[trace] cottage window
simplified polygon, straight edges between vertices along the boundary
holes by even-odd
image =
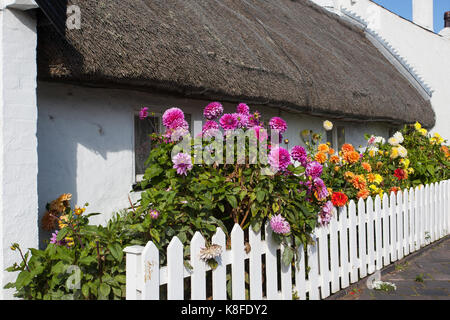
[[[134,117],[134,159],[135,181],[138,182],[142,180],[145,173],[147,167],[145,163],[153,146],[149,137],[152,133],[160,133],[161,131],[162,124],[160,115],[151,116],[143,120],[141,120],[137,114]],[[191,114],[185,114],[185,119],[191,127]]]
[[[136,181],[141,181],[146,169],[145,163],[151,150],[152,146],[151,140],[149,137],[151,134],[160,132],[160,118],[157,116],[149,117],[143,120],[140,119],[138,115],[135,115],[134,120],[134,153],[135,171]]]
[[[346,143],[345,140],[345,127],[343,126],[338,126],[337,129],[337,137],[338,149],[342,149],[340,148]]]

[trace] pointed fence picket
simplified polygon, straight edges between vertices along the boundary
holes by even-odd
[[[384,195],[382,199],[377,195],[374,199],[359,200],[356,206],[354,201],[336,211],[328,226],[316,228],[312,235],[313,243],[296,248],[297,258],[293,265],[285,265],[282,260],[284,250],[291,250],[292,244],[280,245],[273,239],[271,227],[267,224],[256,231],[251,227],[244,231],[236,224],[229,235],[231,248],[227,248],[227,235],[220,227],[211,239],[211,243],[222,247],[222,254],[216,258],[217,266],[213,269],[199,257],[207,242],[200,232],[196,232],[190,242],[190,267],[185,266],[185,247],[178,237],[173,237],[166,250],[167,266],[160,266],[160,252],[153,242],[149,242],[144,246],[133,246],[125,248],[126,256],[126,298],[132,300],[184,299],[203,300],[210,298],[215,300],[236,299],[286,299],[315,300],[325,298],[366,276],[430,243],[448,235],[450,223],[450,180]]]

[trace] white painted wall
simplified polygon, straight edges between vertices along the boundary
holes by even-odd
[[[417,71],[434,91],[431,99],[431,103],[436,115],[436,124],[432,131],[440,133],[445,139],[450,139],[450,127],[448,123],[450,116],[450,78],[449,74],[450,70],[450,40],[435,33],[422,28],[398,16],[368,0],[341,0],[341,5],[345,8],[355,12],[370,22],[369,27],[375,30],[393,46]]]
[[[38,140],[39,168],[38,181],[40,217],[44,213],[46,203],[56,198],[62,193],[73,193],[73,204],[82,205],[89,201],[88,211],[105,213],[94,218],[93,223],[102,223],[109,218],[112,212],[128,206],[128,195],[134,182],[133,141],[133,112],[138,110],[143,106],[149,106],[151,111],[163,113],[169,107],[179,107],[192,115],[192,120],[202,120],[202,112],[207,101],[171,98],[158,95],[128,90],[99,89],[62,84],[38,82]],[[288,130],[284,137],[289,139],[288,149],[301,143],[300,132],[305,129],[311,129],[317,132],[324,131],[322,125],[323,119],[284,112],[272,108],[251,106],[252,110],[259,110],[267,120],[274,116],[280,116],[288,121]],[[348,140],[357,146],[364,143],[363,133],[370,133],[386,136],[388,131],[387,126],[380,124],[353,124],[346,124]],[[226,104],[225,112],[235,112],[235,104]],[[41,240],[49,238],[47,234],[41,234]]]
[[[11,243],[17,242],[25,249],[38,246],[38,212],[37,173],[38,169],[36,128],[37,120],[36,95],[36,23],[34,18],[31,14],[16,10],[6,9],[0,1],[0,299],[12,299],[13,290],[3,290],[3,286],[9,282],[15,280],[16,275],[3,270],[21,259],[19,254],[10,250]]]

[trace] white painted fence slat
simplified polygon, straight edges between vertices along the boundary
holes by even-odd
[[[359,261],[357,255],[358,255],[357,242],[357,235],[355,231],[357,226],[356,208],[355,204],[352,199],[349,203],[348,207],[350,223],[350,253],[350,279],[351,283],[358,281],[358,275]],[[333,264],[332,267],[333,269]]]
[[[404,189],[403,194],[403,246],[402,244],[403,249],[403,253],[406,257],[409,253],[409,191]]]
[[[244,232],[238,224],[235,224],[232,230],[231,235],[232,261],[232,300],[245,300],[245,268],[244,261],[245,257],[244,240]]]
[[[397,218],[397,244],[396,242],[397,255],[398,259],[402,259],[403,257],[403,210],[404,206],[403,201],[403,193],[402,191],[398,191],[397,196],[397,204],[396,208]]]
[[[319,265],[321,280],[322,280],[321,287],[321,292],[322,298],[330,296],[330,277],[328,249],[328,227],[322,227],[317,230],[319,235],[318,239],[319,243],[319,259],[320,264]],[[336,215],[335,213],[332,219],[336,220]]]
[[[418,188],[420,187],[415,187],[415,194],[414,198],[415,204],[415,226],[416,226],[414,235],[415,249],[416,250],[420,249],[422,243],[421,239],[422,227],[422,222],[421,218],[422,214],[422,191]]]
[[[383,230],[383,266],[387,266],[390,262],[390,244],[389,246],[390,238],[390,223],[389,219],[390,219],[389,215],[390,211],[390,201],[387,193],[384,193],[383,198],[382,204]]]
[[[391,192],[390,197],[390,208],[389,212],[390,222],[390,261],[393,262],[397,260],[397,234],[396,229],[397,231],[396,213],[397,209],[396,196],[394,192]]]
[[[436,224],[435,217],[435,198],[436,194],[435,185],[433,182],[431,185],[430,183],[430,201],[429,208],[430,212],[429,217],[430,219],[429,224],[430,242],[434,242],[435,240],[435,228]]]
[[[306,276],[305,271],[306,273],[305,254],[305,250],[303,245],[301,245],[298,249],[298,259],[299,259],[296,265],[295,272],[295,277],[296,289],[300,300],[306,300]]]
[[[285,300],[292,300],[292,269],[291,264],[287,265],[282,261],[281,264],[281,287],[282,299]],[[282,254],[287,247],[283,246],[282,250]]]
[[[379,195],[378,194],[375,198],[375,218],[374,216],[375,222],[375,242],[376,248],[375,246],[376,266],[376,270],[380,270],[382,267],[382,258],[383,254],[382,243],[382,217],[381,200]]]
[[[368,271],[367,269],[368,274],[372,274],[375,270],[375,255],[374,246],[375,242],[374,229],[374,204],[372,199],[373,198],[369,196],[366,201],[367,219],[367,253]]]
[[[329,225],[330,235],[330,256],[331,254],[330,260],[332,268],[331,269],[331,292],[334,293],[338,291],[340,286],[339,285],[339,263],[338,232],[337,218],[335,214],[330,221]]]
[[[217,258],[218,265],[212,272],[212,278],[213,288],[212,292],[214,300],[226,300],[227,296],[226,287],[226,266],[222,258],[223,254],[218,260]],[[212,244],[220,245],[222,248],[222,252],[225,253],[226,247],[226,236],[224,232],[221,228],[217,228],[215,235],[212,238]]]
[[[143,283],[142,292],[142,300],[159,300],[160,283],[159,252],[158,248],[153,244],[155,243],[149,241],[142,252],[141,263],[141,277],[140,281]]]
[[[167,267],[168,273],[167,294],[169,300],[184,300],[184,273],[183,250],[183,246],[181,242],[178,237],[174,237],[169,244],[167,250]]]
[[[205,248],[205,241],[201,233],[197,231],[194,235],[191,241],[190,248],[190,262],[193,269],[191,273],[191,300],[206,300],[206,275],[205,271],[206,267],[204,261],[200,259],[200,252],[202,248]]]
[[[308,271],[309,289],[309,300],[320,300],[319,290],[320,282],[319,283],[318,262],[318,254],[316,237],[315,233],[313,236],[315,240],[315,245],[308,244],[307,248],[309,272]],[[317,229],[314,231],[317,232]]]
[[[358,202],[358,222],[359,220],[358,227],[358,242],[359,262],[360,260],[359,269],[359,274],[361,278],[365,277],[367,274],[367,264],[366,241],[366,211],[364,199],[360,198]]]
[[[382,201],[377,194],[376,199],[358,200],[358,212],[354,200],[334,214],[328,226],[316,228],[312,235],[314,244],[298,248],[298,258],[292,276],[292,265],[286,266],[278,257],[278,249],[283,254],[287,247],[277,244],[272,238],[272,231],[268,223],[265,227],[265,240],[260,239],[262,231],[256,232],[249,228],[249,247],[244,246],[244,231],[236,224],[231,233],[231,249],[226,250],[226,235],[220,227],[212,238],[210,243],[220,245],[223,249],[221,256],[216,258],[218,265],[212,272],[212,299],[217,300],[227,299],[227,266],[231,265],[231,299],[264,299],[263,295],[264,281],[267,299],[292,299],[294,289],[300,299],[318,300],[346,287],[364,277],[426,245],[449,234],[450,180],[442,182],[401,191],[396,194],[384,194]],[[185,298],[184,281],[189,280],[190,285],[186,294],[195,300],[208,298],[206,280],[211,267],[200,258],[200,252],[205,246],[205,239],[197,231],[190,242],[191,271],[184,267],[184,248],[180,240],[174,236],[167,249],[167,266],[161,267],[159,251],[152,241],[145,246],[131,246],[124,249],[126,256],[126,300],[160,300],[161,285],[167,284],[167,296],[169,300]],[[246,259],[249,259],[249,273],[250,289],[248,297],[245,290],[246,284],[245,271]],[[264,274],[262,260],[265,255]],[[292,282],[293,275],[295,279],[295,288]],[[278,282],[281,278],[281,292]]]
[[[349,221],[347,215],[347,207],[339,208],[340,244],[340,260],[342,273],[341,276],[341,284],[342,288],[349,286],[349,254],[348,237],[348,233]]]
[[[266,272],[266,285],[267,299],[272,300],[279,300],[277,277],[274,275],[277,275],[277,251],[278,247],[272,237],[272,231],[270,226],[266,223],[265,232],[265,236],[267,247],[265,258],[265,262],[266,266],[265,270]]]
[[[261,256],[262,252],[261,241],[261,229],[257,233],[250,227],[249,233],[250,255],[249,268],[250,266],[250,300],[262,300],[262,263]]]

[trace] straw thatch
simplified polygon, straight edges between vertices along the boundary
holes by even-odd
[[[363,31],[306,0],[106,0],[68,0],[81,8],[82,25],[80,30],[65,30],[66,41],[41,17],[38,29],[39,78],[45,80],[59,80],[112,85],[128,85],[199,98],[226,101],[243,101],[293,109],[309,114],[319,114],[357,120],[384,121],[396,123],[420,121],[427,126],[434,126],[435,115],[430,105],[409,82],[368,40]]]

